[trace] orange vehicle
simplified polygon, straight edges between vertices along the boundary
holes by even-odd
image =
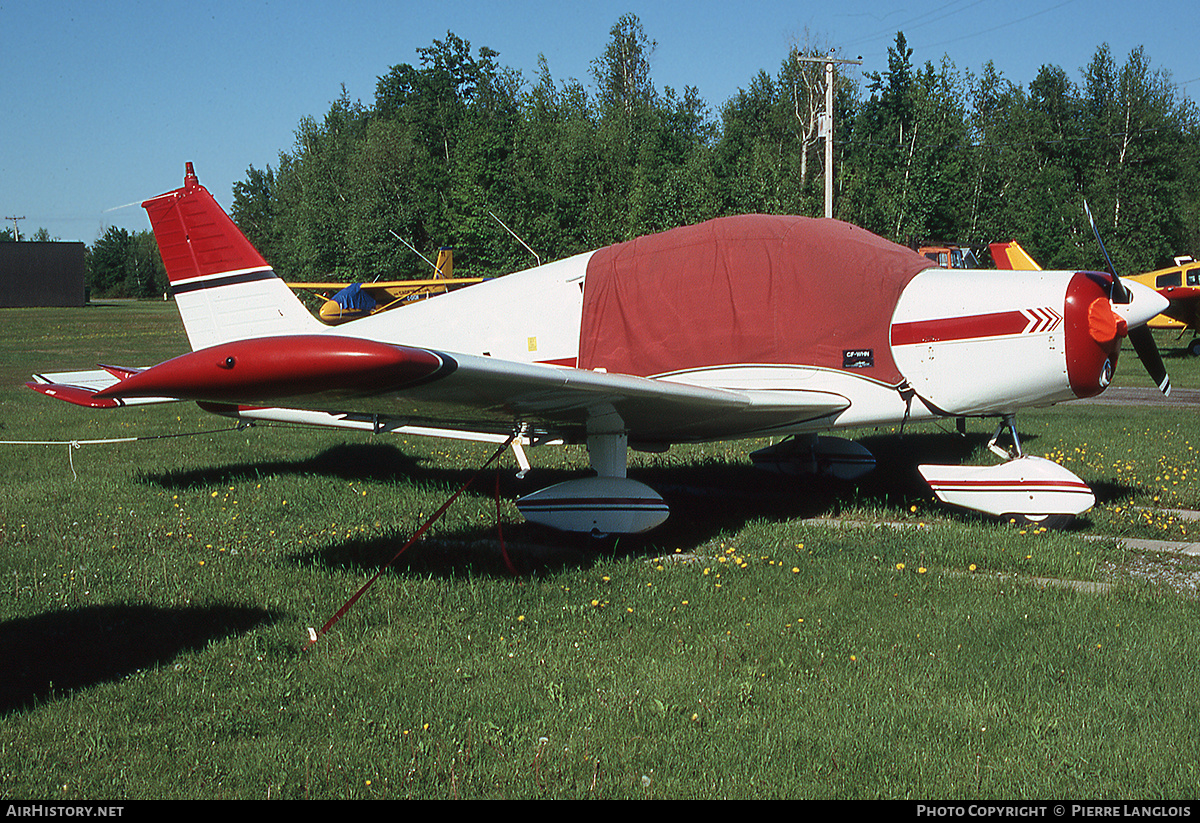
[[[974,253],[971,249],[954,245],[919,246],[918,252],[927,258],[934,261],[936,265],[942,268],[965,269],[976,269],[980,268],[979,264]]]

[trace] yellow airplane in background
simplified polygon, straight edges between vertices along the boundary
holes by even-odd
[[[433,279],[362,283],[328,282],[306,283],[290,282],[286,285],[295,290],[318,292],[337,292],[331,297],[327,297],[318,312],[318,319],[329,325],[335,325],[377,313],[469,285],[481,282],[485,278],[453,278],[453,249],[443,247],[439,251]]]
[[[1152,328],[1177,329],[1183,335],[1188,329],[1200,334],[1200,265],[1189,256],[1175,258],[1174,266],[1132,276],[1128,279],[1150,286],[1169,301],[1169,307],[1147,324]],[[1185,347],[1191,356],[1200,356],[1200,337],[1196,337]]]

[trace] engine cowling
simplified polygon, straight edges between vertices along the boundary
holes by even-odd
[[[1127,283],[1135,298],[1128,304],[1114,305],[1110,299],[1111,276],[1092,272],[954,270],[933,268],[920,273],[905,287],[891,321],[891,342],[894,361],[913,390],[928,404],[948,415],[998,414],[1029,406],[1045,405],[1100,394],[1111,381],[1121,342],[1129,328],[1142,324],[1159,312],[1165,302],[1151,289]]]

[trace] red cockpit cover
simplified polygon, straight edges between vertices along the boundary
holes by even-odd
[[[729,364],[794,364],[848,370],[892,385],[903,380],[891,357],[889,341],[890,319],[901,291],[918,272],[934,264],[927,258],[860,228],[839,221],[791,216],[750,215],[710,220],[597,250],[587,264],[578,367],[645,376]]]

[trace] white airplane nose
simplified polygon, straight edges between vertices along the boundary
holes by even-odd
[[[1143,284],[1126,279],[1121,282],[1131,295],[1131,300],[1127,303],[1112,302],[1112,308],[1115,314],[1125,320],[1128,328],[1134,328],[1144,324],[1167,308],[1170,302],[1155,290]]]

